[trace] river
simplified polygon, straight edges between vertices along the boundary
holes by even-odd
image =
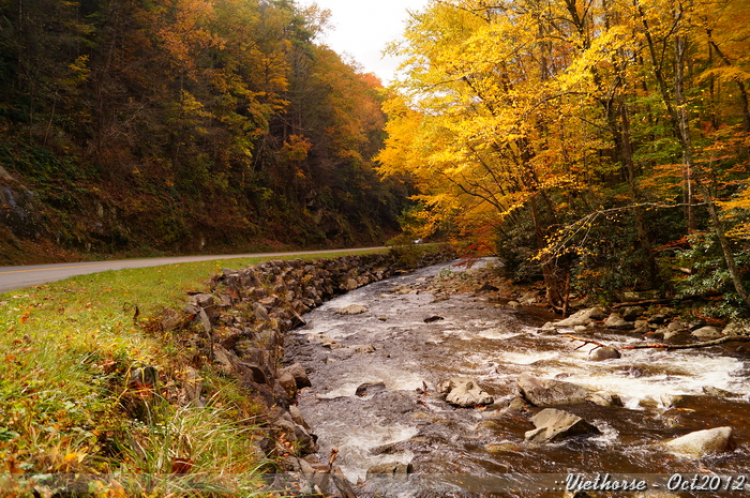
[[[337,463],[351,482],[367,481],[367,469],[380,464],[398,462],[411,471],[406,479],[372,479],[361,486],[360,493],[384,496],[541,496],[562,496],[557,487],[570,473],[607,474],[624,479],[642,479],[651,488],[665,489],[663,481],[677,473],[687,474],[750,476],[750,412],[748,408],[750,357],[742,351],[720,348],[681,351],[629,350],[619,359],[596,362],[588,360],[588,350],[566,338],[538,332],[543,323],[555,317],[537,307],[511,308],[481,295],[460,294],[438,301],[430,292],[409,292],[409,285],[426,284],[442,275],[462,270],[443,264],[375,283],[346,294],[305,315],[307,325],[290,333],[286,348],[287,360],[301,362],[314,385],[299,394],[299,408],[319,438],[321,459],[327,460],[332,447],[338,449]],[[528,420],[537,408],[510,410],[507,404],[518,395],[516,381],[521,373],[570,381],[594,391],[609,391],[620,396],[623,407],[603,407],[590,404],[563,407],[599,428],[600,436],[535,446],[526,443],[523,435],[534,427]],[[719,426],[733,427],[736,450],[696,461],[670,454],[653,443],[694,431]],[[438,382],[454,377],[472,377],[495,398],[495,404],[484,409],[452,407],[435,393]],[[597,341],[618,344],[641,342],[639,337],[606,333],[597,335]],[[355,395],[360,384],[384,382],[385,390],[362,396]],[[366,305],[367,313],[344,317],[336,312],[349,304]],[[704,395],[704,388],[717,388],[738,395],[730,398]],[[375,351],[358,352],[352,346],[374,345]],[[674,395],[682,395],[678,408],[670,406]],[[443,317],[429,324],[424,318]]]

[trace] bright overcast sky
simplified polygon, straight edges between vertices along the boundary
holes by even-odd
[[[299,0],[297,5],[306,6],[315,3],[321,8],[331,10],[330,23],[332,27],[319,41],[326,44],[340,54],[350,56],[362,66],[365,72],[376,73],[386,85],[392,78],[400,62],[394,58],[390,57],[383,58],[382,53],[388,43],[399,39],[403,33],[408,16],[407,10],[414,11],[422,10],[427,4],[429,0]]]

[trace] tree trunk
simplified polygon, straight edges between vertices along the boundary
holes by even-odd
[[[692,142],[687,111],[687,102],[684,95],[684,77],[685,55],[687,44],[686,36],[675,36],[675,45],[677,60],[675,78],[675,93],[676,109],[679,125],[679,133],[683,147],[683,199],[686,206],[686,216],[689,234],[695,231],[695,210],[693,204],[693,171]]]

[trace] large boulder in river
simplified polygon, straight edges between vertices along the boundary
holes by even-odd
[[[589,353],[589,359],[592,361],[603,361],[611,359],[618,359],[622,356],[617,349],[610,347],[600,347],[593,350]]]
[[[731,427],[720,427],[716,428],[694,432],[681,437],[663,442],[662,445],[672,452],[696,458],[701,458],[709,454],[731,450],[733,444],[732,439],[732,433],[733,431]]]
[[[586,436],[592,436],[599,435],[600,431],[594,426],[585,421],[580,417],[566,411],[548,408],[535,415],[531,420],[536,429],[526,432],[525,439],[528,441],[539,444],[563,440],[568,438]]]
[[[533,377],[527,374],[522,374],[517,381],[517,385],[519,390],[530,403],[539,407],[550,407],[577,404],[581,404],[585,402],[589,392],[586,388],[573,383],[551,379],[545,379]]]
[[[494,398],[486,392],[482,391],[478,384],[474,379],[468,378],[453,378],[448,381],[444,382],[439,385],[439,391],[443,393],[447,393],[446,400],[448,403],[464,407],[469,407],[481,405],[489,405],[494,403]]]

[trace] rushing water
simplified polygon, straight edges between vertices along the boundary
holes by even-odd
[[[307,325],[296,332],[287,345],[288,360],[302,362],[314,385],[300,394],[300,409],[320,439],[321,452],[326,458],[332,448],[340,450],[337,462],[351,481],[366,480],[368,467],[395,462],[412,465],[409,480],[369,483],[361,489],[385,496],[538,496],[572,472],[609,473],[625,478],[641,476],[648,482],[679,472],[750,476],[749,356],[741,351],[714,348],[688,351],[630,350],[619,359],[600,362],[588,361],[588,349],[559,336],[539,334],[538,328],[553,317],[536,308],[514,309],[463,293],[438,302],[431,293],[398,294],[392,291],[406,284],[426,281],[439,275],[442,267],[431,267],[410,275],[393,278],[348,293],[306,315]],[[534,428],[528,419],[536,410],[511,411],[506,406],[517,395],[516,378],[523,373],[546,378],[562,378],[592,390],[618,393],[625,407],[601,407],[590,404],[562,407],[600,428],[601,436],[533,447],[525,442],[524,433]],[[737,449],[728,453],[696,460],[670,455],[652,444],[697,430],[732,425]],[[496,404],[484,410],[453,407],[434,394],[438,382],[454,377],[475,377],[483,389],[495,397]],[[368,382],[383,382],[387,390],[360,397],[354,394],[358,386]],[[621,334],[597,335],[599,342],[636,343],[642,339]],[[350,304],[363,304],[370,310],[362,315],[342,316],[335,312]],[[717,388],[740,395],[729,399],[704,395],[704,387]],[[678,409],[670,406],[670,395],[684,395]],[[373,345],[375,352],[355,352],[350,346]],[[435,314],[445,318],[428,324],[423,320]],[[749,483],[739,496],[750,496]]]

